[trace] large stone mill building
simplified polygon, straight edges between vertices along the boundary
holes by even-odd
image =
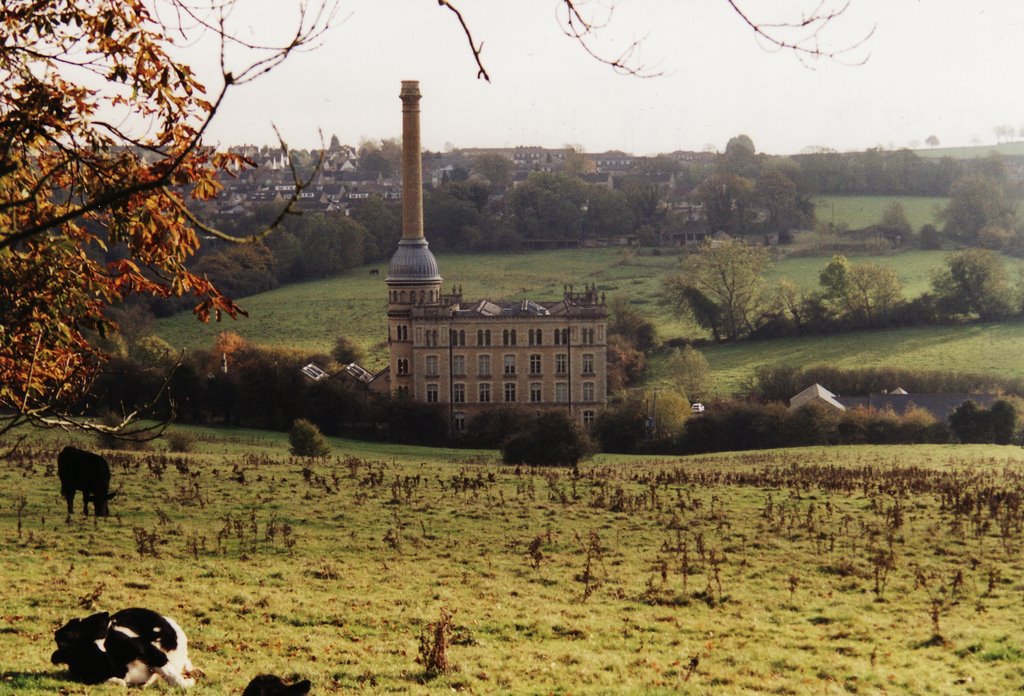
[[[442,292],[442,276],[423,232],[421,152],[419,122],[420,91],[417,81],[403,81],[400,95],[403,105],[403,235],[387,269],[389,366],[385,371],[389,390],[394,397],[448,406],[452,431],[462,431],[479,411],[499,405],[518,405],[540,409],[564,409],[585,424],[591,423],[607,400],[605,298],[591,285],[578,292],[567,287],[561,299],[552,302],[480,300],[465,302],[460,288],[447,294]]]

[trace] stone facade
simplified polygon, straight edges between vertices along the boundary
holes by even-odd
[[[423,234],[419,134],[419,90],[416,82],[403,82],[401,96],[403,103],[403,175],[404,181],[403,236],[388,268],[388,340],[390,351],[388,386],[391,396],[447,406],[452,429],[459,432],[480,411],[502,405],[521,405],[538,409],[565,409],[588,425],[607,401],[605,296],[589,285],[580,293],[567,286],[561,299],[552,302],[479,300],[466,303],[460,289],[444,295],[438,265]]]

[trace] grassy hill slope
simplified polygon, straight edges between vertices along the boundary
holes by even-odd
[[[382,278],[368,276],[366,267],[331,279],[289,286],[241,300],[250,317],[203,326],[187,313],[159,321],[159,334],[177,348],[202,348],[211,346],[217,331],[232,330],[254,343],[297,348],[310,351],[328,351],[338,335],[344,334],[358,341],[368,352],[368,367],[379,368],[386,364],[385,285]],[[1016,374],[1024,368],[1018,347],[1024,333],[1019,325],[975,327],[937,327],[760,342],[704,349],[719,380],[719,391],[731,391],[750,375],[756,365],[783,359],[802,364],[837,361],[849,366],[883,364]],[[466,299],[482,298],[554,300],[561,297],[564,283],[594,283],[610,296],[622,295],[657,325],[662,339],[703,337],[705,333],[657,302],[661,276],[676,270],[678,258],[671,255],[635,255],[612,249],[536,252],[520,254],[449,255],[439,258],[446,292],[455,283],[462,285]],[[896,268],[908,298],[927,291],[931,271],[942,264],[943,252],[908,252],[896,255],[857,258],[858,262],[870,261]],[[784,259],[776,263],[767,278],[772,286],[783,276],[808,289],[816,288],[826,257]]]
[[[201,672],[195,696],[237,696],[255,674],[267,672],[313,680],[313,694],[356,693],[651,694],[1012,693],[1021,687],[1020,576],[1019,476],[1024,453],[1019,447],[953,446],[809,448],[686,458],[604,457],[573,472],[500,466],[485,453],[375,451],[365,444],[332,439],[332,458],[312,461],[288,457],[285,436],[231,432],[225,441],[203,430],[203,452],[167,457],[162,452],[110,453],[117,496],[106,519],[65,518],[52,467],[59,442],[0,460],[0,487],[13,503],[0,510],[0,616],[0,693],[24,696],[125,693],[123,686],[73,684],[62,666],[51,665],[54,629],[71,618],[134,606],[149,607],[174,618],[187,634],[190,659]],[[454,615],[446,654],[455,670],[433,677],[418,658],[420,639],[445,608]],[[958,499],[987,495],[977,509],[945,504],[955,490]]]
[[[714,392],[723,396],[735,393],[748,383],[758,366],[785,365],[797,366],[828,365],[843,368],[882,367],[979,373],[1009,377],[1024,377],[1024,357],[1020,348],[1024,343],[1024,324],[985,324],[957,327],[919,327],[838,335],[791,338],[702,347],[701,351],[709,362],[714,379]],[[669,378],[664,369],[664,355],[658,355],[649,362],[649,382],[654,383]]]
[[[851,229],[858,229],[879,223],[886,209],[894,202],[899,202],[903,207],[909,223],[915,232],[924,224],[940,225],[938,211],[949,203],[946,197],[898,196],[831,196],[815,196],[816,216],[819,221],[839,225],[845,223]]]

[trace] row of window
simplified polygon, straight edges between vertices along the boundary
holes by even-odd
[[[466,428],[466,414],[461,412],[455,412],[453,415],[453,429],[457,432],[463,432]],[[584,424],[589,427],[593,424],[596,418],[596,411],[590,410],[584,410],[582,413],[582,420]]]
[[[440,296],[440,292],[436,290],[431,290],[427,291],[423,290],[418,291],[412,290],[408,291],[402,290],[401,291],[393,290],[389,292],[389,301],[393,304],[398,303],[402,304],[409,303],[417,303],[421,304],[438,302]]]
[[[569,385],[565,382],[559,382],[554,384],[554,403],[569,403]],[[543,403],[543,385],[539,383],[530,383],[528,387],[528,399],[530,403]],[[454,383],[452,387],[452,403],[467,403],[467,389],[464,383]],[[479,383],[477,393],[478,403],[492,403],[492,385],[488,383]],[[503,398],[504,402],[513,403],[517,401],[517,384],[513,382],[507,382],[502,385]],[[596,398],[596,388],[594,382],[583,382],[582,387],[582,402],[594,402]],[[439,384],[430,383],[426,385],[426,403],[439,403]]]
[[[425,376],[430,377],[440,376],[440,357],[435,355],[427,355],[425,359]],[[517,363],[516,356],[512,354],[503,355],[502,366],[502,375],[517,375]],[[452,376],[466,376],[466,356],[456,354],[452,359]],[[491,355],[478,355],[477,360],[477,374],[481,376],[491,376]],[[529,374],[541,374],[543,370],[543,356],[539,354],[531,354],[528,359]],[[568,354],[555,354],[554,365],[554,374],[568,374]],[[582,374],[594,374],[595,369],[594,354],[586,353],[581,356]],[[398,374],[408,374],[408,359],[398,359]]]
[[[506,329],[501,332],[501,346],[519,346],[518,333],[516,329]],[[552,334],[553,345],[569,345],[569,328],[553,329]],[[527,334],[528,346],[544,346],[543,329],[528,329]],[[451,346],[466,346],[466,330],[449,330],[449,341]],[[492,346],[492,330],[477,330],[476,346]],[[582,345],[594,345],[596,341],[596,330],[592,328],[583,328],[580,332]],[[435,329],[424,330],[423,341],[428,346],[439,346],[439,331]],[[409,341],[408,325],[397,325],[396,330],[396,340],[401,341]]]

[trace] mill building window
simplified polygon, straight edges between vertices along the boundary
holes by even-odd
[[[591,382],[584,382],[582,392],[582,400],[585,402],[593,402],[595,399],[595,383]]]
[[[539,383],[530,383],[530,394],[529,398],[531,403],[538,403],[542,401],[542,385]]]
[[[568,403],[568,384],[564,382],[559,382],[555,384],[555,401],[558,403]]]

